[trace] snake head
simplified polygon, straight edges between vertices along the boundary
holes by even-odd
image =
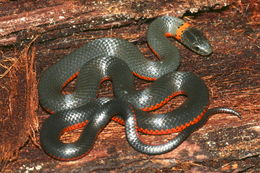
[[[196,28],[191,27],[187,29],[183,32],[181,39],[182,43],[188,47],[188,48],[201,55],[202,55],[206,56],[211,54],[212,53],[212,49],[210,44],[209,43],[208,39],[204,36],[202,32],[196,29]]]

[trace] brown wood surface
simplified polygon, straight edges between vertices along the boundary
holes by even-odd
[[[0,171],[5,172],[181,172],[185,171],[200,172],[260,172],[259,157],[260,150],[259,125],[260,116],[259,61],[259,23],[258,4],[255,0],[247,1],[199,1],[194,0],[184,1],[145,1],[141,0],[121,1],[104,0],[100,1],[31,1],[0,1],[0,107],[1,111],[0,120]],[[179,71],[192,71],[204,80],[209,88],[211,96],[211,103],[210,107],[225,106],[238,110],[243,116],[243,120],[222,114],[213,116],[204,127],[194,133],[181,145],[173,151],[166,154],[155,156],[149,156],[139,153],[130,147],[125,138],[124,127],[116,123],[112,122],[101,132],[92,151],[85,157],[79,160],[71,162],[62,162],[56,161],[45,155],[39,146],[38,128],[49,115],[39,107],[37,95],[37,83],[41,72],[60,58],[91,40],[103,37],[118,37],[126,39],[137,45],[147,58],[153,58],[152,54],[147,47],[145,33],[150,22],[158,16],[167,14],[180,17],[183,16],[206,34],[213,46],[214,52],[210,57],[202,57],[193,53],[174,41],[180,49],[182,59]],[[147,136],[142,137],[148,142],[157,143],[164,142],[173,137],[172,135],[164,136]],[[111,82],[105,82],[100,89],[97,96],[105,96],[112,95]],[[158,111],[166,111],[171,109],[182,102],[184,98],[178,98],[173,100]],[[64,140],[74,140],[80,135],[80,130],[63,136]],[[149,83],[136,78],[135,83],[139,89],[147,87]]]

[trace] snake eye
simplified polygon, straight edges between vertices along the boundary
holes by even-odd
[[[194,45],[194,49],[197,53],[198,52],[200,51],[200,47],[196,45],[195,47]]]

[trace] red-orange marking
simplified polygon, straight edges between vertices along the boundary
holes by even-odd
[[[100,80],[100,84],[108,80],[110,80],[110,77],[104,77]]]
[[[141,79],[147,80],[150,81],[154,81],[158,78],[149,77],[143,76],[135,72],[132,72],[134,75]]]
[[[88,120],[81,122],[68,127],[64,128],[61,133],[62,134],[66,132],[78,129],[83,127],[87,125],[88,121]]]
[[[65,81],[61,87],[61,91],[72,81],[78,76],[79,72],[77,72],[72,75],[70,77],[67,81]],[[71,93],[69,92],[63,91],[64,96],[65,95]]]
[[[168,33],[168,32],[164,34],[166,37],[173,37],[175,36],[171,33]]]
[[[55,112],[45,107],[42,107],[46,112],[50,114],[54,114]]]
[[[183,23],[176,31],[175,37],[177,40],[181,40],[183,32],[189,27],[190,27],[190,24],[186,22],[187,23]]]
[[[185,95],[185,92],[184,91],[180,91],[176,92],[172,93],[173,94],[167,97],[159,103],[155,105],[153,105],[149,107],[141,108],[141,110],[146,111],[152,111],[157,109],[161,107],[171,100],[173,98],[179,95]]]
[[[193,120],[181,125],[171,129],[161,130],[151,130],[140,128],[138,130],[143,133],[155,135],[168,134],[180,132],[184,130],[186,128],[199,122],[201,119],[205,114],[207,110],[207,108],[203,110],[203,112],[193,119]]]
[[[122,125],[126,124],[125,123],[123,119],[115,116],[111,118],[113,119],[112,120]]]
[[[150,43],[147,44],[149,48],[152,52],[158,59],[159,60],[161,60],[160,55],[148,44]]]
[[[205,108],[201,114],[200,114],[192,120],[186,123],[171,129],[157,130],[150,130],[137,127],[137,131],[147,134],[154,135],[159,135],[175,133],[183,131],[184,129],[199,122],[203,116],[204,116],[208,109],[209,108]],[[125,124],[124,120],[118,117],[114,117],[111,119],[119,123],[120,124],[124,125]]]
[[[70,77],[67,81],[64,82],[61,88],[62,89],[63,89],[73,80],[78,76],[79,72],[77,72],[72,75]]]

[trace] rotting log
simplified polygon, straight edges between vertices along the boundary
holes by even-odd
[[[185,171],[190,170],[204,172],[216,171],[223,172],[241,171],[245,170],[251,172],[259,171],[259,156],[260,150],[259,129],[259,68],[259,47],[257,21],[257,2],[253,0],[242,3],[233,3],[236,1],[198,1],[194,0],[186,1],[144,1],[140,0],[126,1],[112,1],[108,0],[98,1],[32,1],[0,1],[0,63],[1,82],[0,104],[1,108],[0,123],[0,159],[5,172],[23,172],[30,170],[45,172],[107,172],[111,171],[122,172],[156,172]],[[92,151],[87,156],[80,160],[67,163],[51,160],[39,147],[39,138],[37,129],[48,115],[38,106],[37,91],[37,82],[42,71],[65,55],[91,40],[103,37],[120,37],[128,40],[139,46],[142,52],[148,57],[152,57],[152,53],[147,49],[145,33],[148,25],[155,17],[166,14],[183,17],[188,20],[206,33],[214,48],[214,53],[207,58],[196,55],[178,44],[182,57],[181,65],[178,71],[191,71],[204,79],[210,90],[211,98],[211,107],[220,106],[227,106],[240,111],[243,116],[243,121],[224,115],[214,115],[205,126],[193,134],[180,146],[174,151],[158,156],[147,156],[134,151],[128,144],[124,135],[124,127],[112,122],[100,134]],[[111,83],[103,83],[98,94],[100,96],[112,96]],[[165,141],[173,136],[147,136],[147,141]],[[137,88],[145,88],[150,83],[136,79]],[[175,103],[175,99],[159,111],[169,110]],[[73,138],[81,132],[77,131],[64,137]],[[196,13],[206,9],[207,13]],[[177,99],[178,104],[182,101]]]

